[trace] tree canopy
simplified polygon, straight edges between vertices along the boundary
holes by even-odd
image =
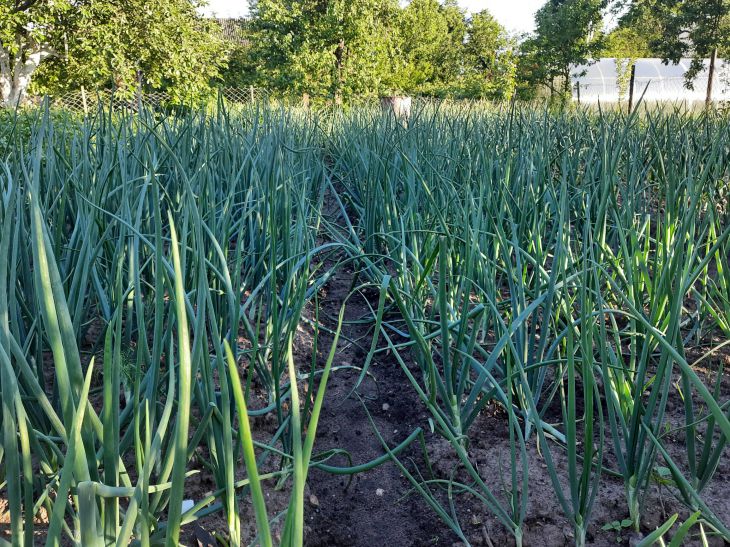
[[[553,93],[557,92],[564,96],[570,93],[570,71],[572,66],[584,64],[598,57],[604,45],[603,13],[607,5],[606,0],[548,0],[536,14],[536,32],[523,44],[524,64],[528,66],[527,74],[531,85],[543,84],[549,87]]]
[[[534,97],[538,89],[548,88],[553,96],[569,96],[571,68],[604,56],[624,59],[627,70],[637,57],[652,56],[675,62],[684,57],[692,57],[688,86],[703,67],[705,58],[730,53],[730,0],[547,0],[536,16],[536,32],[522,37],[510,36],[488,11],[468,14],[455,0],[261,0],[250,0],[250,18],[240,26],[247,39],[227,43],[217,22],[199,16],[200,0],[0,0],[0,90],[3,105],[16,105],[30,92],[55,94],[76,89],[115,89],[118,94],[132,96],[137,88],[167,91],[176,103],[209,95],[217,85],[261,87],[283,96],[308,96],[315,101],[347,102],[380,95],[416,94],[443,97],[507,100],[515,96]],[[621,14],[618,25],[606,31],[605,14]]]
[[[128,93],[140,83],[148,88],[168,90],[174,98],[181,101],[204,92],[223,64],[222,42],[213,30],[212,23],[198,16],[198,1],[184,0],[127,0],[123,2],[112,0],[3,0],[0,4],[0,87],[4,104],[15,104],[22,100],[31,84],[39,91],[57,92],[86,86],[92,88],[114,87],[121,93]]]
[[[397,0],[254,0],[251,5],[251,43],[232,50],[228,68],[224,73],[224,82],[255,85],[288,94],[306,94],[316,99],[349,100],[356,97],[413,93],[443,96],[466,96],[478,98],[503,98],[511,96],[514,88],[515,71],[514,44],[500,25],[486,11],[469,17],[453,0],[413,0],[403,7]]]

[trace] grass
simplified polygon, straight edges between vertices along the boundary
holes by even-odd
[[[573,527],[576,545],[585,545],[596,526],[593,511],[607,477],[619,477],[624,484],[627,521],[650,542],[716,534],[730,541],[729,522],[704,501],[703,492],[715,478],[730,434],[724,370],[712,357],[725,351],[730,330],[730,292],[727,149],[730,126],[721,114],[639,110],[630,117],[618,112],[510,110],[468,104],[418,108],[407,122],[368,108],[319,113],[262,105],[177,116],[100,111],[86,120],[54,115],[40,108],[3,130],[0,215],[0,329],[2,444],[0,466],[12,524],[9,544],[32,544],[34,515],[44,506],[49,516],[47,543],[179,545],[188,523],[220,510],[226,518],[225,542],[303,545],[305,488],[310,467],[350,475],[393,461],[455,536],[468,543],[458,504],[477,499],[521,545],[530,512],[530,468],[544,463],[558,505]],[[357,269],[351,295],[377,287],[368,320],[372,332],[353,392],[389,353],[398,362],[429,415],[431,429],[449,444],[458,463],[451,477],[436,477],[399,456],[411,441],[424,438],[420,428],[374,461],[340,468],[324,462],[334,453],[315,453],[316,433],[330,375],[338,370],[337,342],[348,322],[344,302],[333,330],[317,310],[321,289],[346,266]],[[470,454],[478,418],[490,404],[502,408],[510,448],[499,478],[484,476]],[[642,529],[642,515],[656,503],[650,495],[662,467],[668,488],[687,509],[656,531]],[[198,471],[211,475],[216,491],[183,510],[187,477]],[[265,493],[272,478],[291,489],[291,500],[283,515],[272,515]],[[312,363],[298,361],[295,347],[303,327],[313,328]],[[252,503],[259,538],[242,538],[242,506]],[[248,419],[272,414],[276,431],[265,440]],[[668,451],[666,439],[681,430],[685,452]],[[669,399],[681,401],[682,423],[669,420]],[[326,335],[333,337],[322,366],[317,365]]]

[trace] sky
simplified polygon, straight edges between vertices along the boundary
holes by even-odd
[[[528,32],[534,30],[534,13],[544,2],[544,0],[459,0],[460,5],[471,12],[477,12],[487,8],[503,26],[510,32]],[[204,10],[208,13],[214,13],[222,17],[234,17],[243,16],[247,13],[248,0],[208,0],[210,5]]]

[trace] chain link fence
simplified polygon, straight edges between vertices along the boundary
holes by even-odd
[[[98,90],[90,91],[83,89],[49,97],[50,104],[56,108],[78,113],[94,113],[100,104],[106,107],[136,111],[140,109],[164,110],[176,105],[169,93],[157,91],[138,93],[132,96],[117,94],[110,90]],[[419,111],[425,108],[435,108],[452,105],[465,106],[479,104],[489,104],[496,106],[507,104],[483,100],[472,100],[413,95],[406,97],[379,97],[375,96],[352,98],[347,102],[347,108],[374,107],[401,112],[403,104],[395,108],[393,101],[404,99],[409,100],[407,111]],[[308,95],[296,96],[291,95],[287,96],[263,88],[249,87],[221,87],[218,91],[224,102],[229,105],[241,105],[272,101],[282,105],[308,107],[332,105],[336,104],[332,99],[323,103],[320,99],[315,103]],[[39,104],[43,98],[36,97],[30,102]]]
[[[147,108],[158,109],[169,107],[172,103],[172,98],[167,92],[149,92],[137,93],[132,97],[119,95],[110,90],[98,90],[90,91],[82,89],[50,98],[51,103],[54,107],[76,112],[83,112],[87,113],[96,109],[99,104],[110,105],[114,108],[126,108],[135,110],[139,108],[140,104]],[[220,89],[221,96],[228,104],[239,104],[252,103],[269,98],[268,90],[253,87],[243,88],[224,87]]]

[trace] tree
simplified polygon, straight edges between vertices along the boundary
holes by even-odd
[[[307,94],[320,99],[333,98],[338,101],[358,95],[372,95],[393,84],[393,61],[397,30],[395,23],[399,7],[396,0],[253,0],[251,4],[252,47],[249,56],[249,65],[255,69],[257,83],[288,93]]]
[[[15,105],[22,101],[26,90],[36,69],[49,56],[56,55],[61,43],[59,33],[63,20],[72,10],[71,2],[67,0],[63,1],[43,0],[3,0],[0,6],[0,85],[1,101],[3,106]]]
[[[474,98],[485,98],[501,100],[509,100],[515,93],[516,64],[515,45],[508,36],[505,30],[488,11],[484,10],[472,16],[468,22],[467,32],[468,36],[464,48],[466,90],[465,95]]]
[[[607,34],[604,41],[604,48],[602,55],[606,57],[625,58],[630,58],[634,59],[661,56],[653,44],[660,38],[662,31],[662,23],[654,10],[625,10],[625,6],[619,2],[613,6],[614,11],[625,13],[618,20],[618,25]]]
[[[446,33],[440,45],[436,60],[438,68],[439,80],[447,84],[458,79],[463,75],[464,55],[464,49],[469,29],[469,24],[465,10],[459,7],[457,0],[444,0],[440,10],[446,25]]]
[[[704,68],[704,59],[710,58],[707,98],[708,104],[712,98],[712,85],[718,53],[730,47],[730,0],[637,0],[632,4],[630,13],[634,18],[650,11],[660,21],[662,32],[652,40],[652,46],[659,52],[666,62],[678,63],[682,58],[691,57],[692,62],[685,76],[687,87],[692,88],[694,80]]]
[[[410,93],[422,91],[437,84],[438,79],[439,59],[439,55],[443,53],[442,43],[448,34],[448,24],[441,11],[441,6],[437,0],[412,0],[403,10],[399,19],[401,42],[401,49],[404,61],[403,78],[405,90]]]
[[[308,94],[314,99],[339,101],[376,95],[417,94],[440,96],[504,99],[512,95],[515,77],[515,58],[513,45],[500,25],[486,11],[469,18],[455,0],[413,0],[401,8],[397,0],[253,0],[251,7],[251,45],[237,53],[233,60],[247,83],[272,88],[288,94]]]
[[[404,90],[410,93],[420,93],[441,95],[450,94],[454,83],[462,75],[463,51],[467,27],[464,13],[454,1],[448,1],[442,5],[436,0],[413,0],[403,9],[399,20],[401,40],[401,49],[404,61],[403,74]]]
[[[203,20],[196,12],[199,3],[189,0],[29,0],[4,0],[0,12],[0,84],[3,104],[12,106],[22,102],[31,84],[40,92],[58,92],[85,86],[93,88],[114,86],[121,93],[132,93],[139,83],[154,89],[167,89],[176,101],[187,100],[209,88],[211,78],[216,77],[223,62],[222,41],[216,36],[210,23]]]
[[[603,11],[607,4],[606,0],[550,0],[536,13],[536,34],[524,43],[523,52],[532,68],[529,76],[534,79],[531,84],[541,83],[548,86],[552,94],[557,92],[564,98],[570,95],[570,75],[571,67],[587,63],[599,55],[603,47]]]

